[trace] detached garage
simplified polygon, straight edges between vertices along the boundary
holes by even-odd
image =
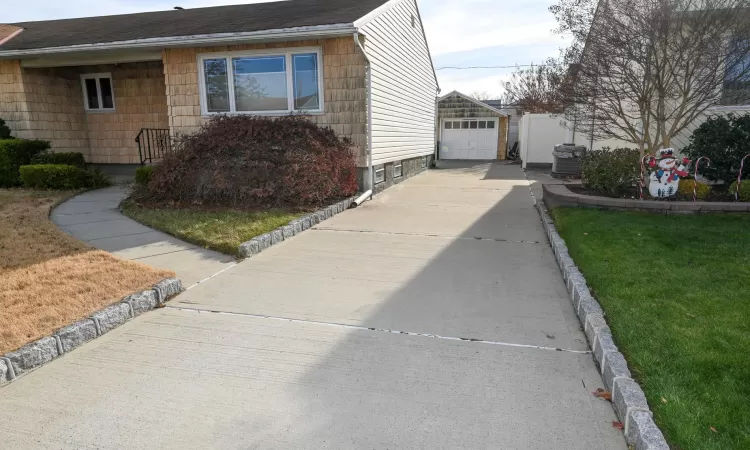
[[[438,99],[438,109],[439,127],[438,132],[439,150],[438,159],[484,160],[505,159],[507,147],[508,116],[502,111],[458,92],[454,91]]]

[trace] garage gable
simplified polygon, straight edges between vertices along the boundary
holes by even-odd
[[[508,115],[497,109],[456,91],[454,91],[438,99],[438,113],[441,118],[468,118],[491,117],[505,117]]]

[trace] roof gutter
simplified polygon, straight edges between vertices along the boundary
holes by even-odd
[[[182,47],[219,44],[242,41],[241,42],[264,40],[285,39],[289,40],[326,37],[342,35],[350,35],[358,30],[350,23],[337,24],[265,30],[252,32],[223,33],[139,39],[106,43],[84,44],[68,46],[39,48],[33,49],[0,51],[0,58],[7,58],[89,51],[97,51],[157,47]]]

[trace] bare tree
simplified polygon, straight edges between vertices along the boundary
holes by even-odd
[[[489,100],[499,100],[502,98],[499,96],[494,94],[490,94],[489,92],[485,90],[480,90],[482,91],[475,91],[468,95],[475,99],[480,101]]]
[[[518,68],[512,75],[510,80],[505,83],[505,94],[503,98],[504,103],[516,105],[526,112],[535,113],[561,113],[564,109],[564,101],[562,85],[565,75],[555,60],[549,59],[545,64],[528,68]]]
[[[584,0],[561,0],[549,9],[555,14],[560,26],[558,30],[573,36],[573,44],[563,51],[562,58],[572,69],[570,73],[574,81],[562,89],[568,103],[576,105],[565,109],[569,123],[575,124],[576,130],[598,139],[614,138],[635,143],[641,150],[653,151],[670,146],[672,139],[691,125],[711,107],[720,104],[745,102],[750,95],[750,0]]]

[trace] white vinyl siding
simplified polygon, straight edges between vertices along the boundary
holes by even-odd
[[[365,36],[365,47],[372,66],[372,144],[373,164],[379,164],[433,154],[435,142],[435,102],[437,86],[426,42],[419,19],[415,0],[402,0],[362,27],[362,32]]]

